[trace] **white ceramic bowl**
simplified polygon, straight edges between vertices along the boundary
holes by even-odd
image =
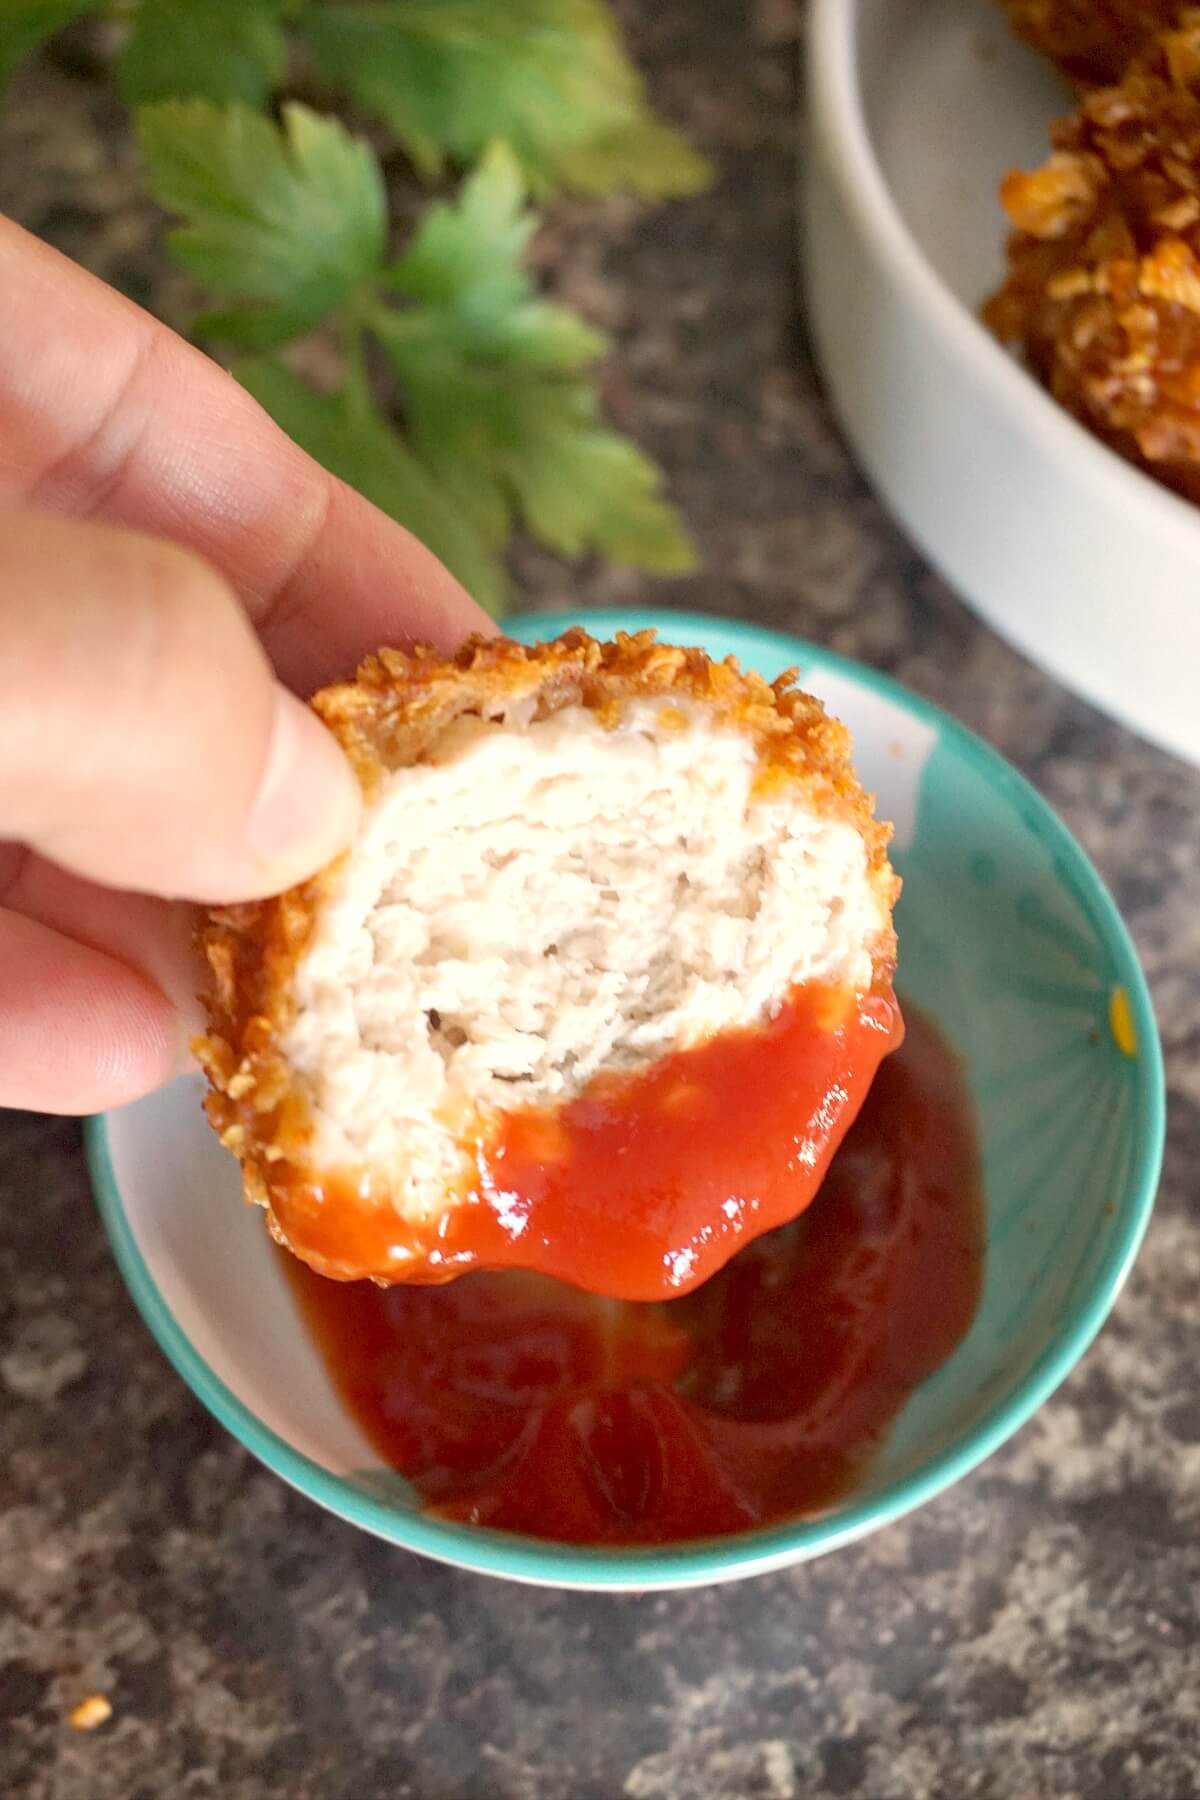
[[[995,191],[1007,167],[1036,165],[1047,153],[1047,122],[1070,109],[1070,98],[1038,57],[1011,39],[995,0],[812,0],[809,52],[809,125],[805,164],[806,277],[815,345],[837,415],[866,471],[897,518],[954,587],[999,632],[1064,682],[1159,744],[1200,763],[1200,512],[1125,463],[1062,412],[978,323],[977,308],[1003,271],[1004,222]]]

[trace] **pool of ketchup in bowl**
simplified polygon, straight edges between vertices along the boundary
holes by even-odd
[[[606,1300],[545,1276],[510,1270],[469,1273],[443,1286],[387,1288],[327,1281],[280,1251],[287,1279],[340,1397],[384,1462],[406,1476],[433,1515],[578,1544],[658,1544],[727,1534],[825,1510],[854,1488],[910,1392],[948,1357],[970,1327],[982,1290],[986,1213],[972,1106],[959,1063],[932,1023],[907,1005],[904,1044],[885,1059],[808,1212],[751,1242],[702,1285],[680,1298],[654,1303]]]

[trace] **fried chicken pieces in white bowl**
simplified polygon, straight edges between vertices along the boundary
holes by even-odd
[[[1190,204],[1200,192],[1199,62],[1187,49],[1196,29],[1176,6],[1169,34],[1139,51],[1146,68],[1115,88],[1075,93],[1053,61],[1017,39],[996,0],[813,0],[809,60],[805,271],[815,349],[838,417],[860,461],[893,513],[962,597],[1010,641],[1066,684],[1162,746],[1200,762],[1200,716],[1190,672],[1200,660],[1200,511],[1192,501],[1200,426],[1200,282],[1192,269]],[[1113,58],[1166,8],[1132,4],[1077,7],[1051,3],[1010,7],[1023,32],[1078,77],[1109,74]],[[1013,218],[1000,209],[999,185],[1014,170],[1006,189]],[[1006,265],[1005,237],[1017,225],[1011,269]]]

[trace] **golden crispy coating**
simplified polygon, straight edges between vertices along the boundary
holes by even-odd
[[[1181,0],[1000,0],[1016,33],[1056,63],[1071,82],[1082,88],[1119,82],[1134,55],[1142,51],[1155,33],[1174,26],[1182,9]]]
[[[715,664],[702,651],[662,645],[648,630],[600,644],[578,628],[554,642],[528,648],[501,638],[471,640],[451,658],[424,647],[408,654],[386,649],[363,663],[355,680],[318,693],[311,703],[345,749],[369,798],[389,772],[415,763],[458,716],[493,713],[522,700],[534,702],[535,717],[580,703],[615,724],[627,700],[644,697],[704,702],[720,722],[738,727],[758,739],[763,794],[793,783],[803,785],[807,805],[855,825],[866,843],[871,881],[889,913],[900,888],[885,855],[891,827],[878,823],[851,767],[849,734],[786,674],[772,683],[740,670],[734,659]],[[320,1185],[321,1176],[307,1165],[313,1128],[307,1093],[278,1047],[293,1016],[292,976],[337,865],[275,899],[214,911],[201,937],[212,980],[206,999],[211,1030],[192,1047],[213,1085],[205,1107],[222,1141],[242,1164],[246,1199],[264,1205],[275,1237],[287,1241],[271,1206],[273,1193]],[[874,949],[877,977],[886,981],[895,963],[895,939],[889,928]]]
[[[1192,499],[1200,499],[1200,8],[1182,14],[1178,30],[1163,34],[1120,84],[1089,94],[1075,115],[1052,128],[1053,155],[1033,173],[1009,173],[1000,196],[1015,229],[1009,244],[1009,278],[985,308],[985,320],[1002,339],[1021,345],[1030,366],[1060,403],[1119,452]]]

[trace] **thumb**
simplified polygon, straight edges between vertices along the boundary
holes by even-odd
[[[207,902],[253,899],[304,879],[337,854],[353,834],[361,802],[357,782],[338,745],[309,708],[279,684],[234,594],[218,574],[189,552],[133,532],[18,514],[0,520],[0,837],[20,840],[68,869],[115,887]]]

